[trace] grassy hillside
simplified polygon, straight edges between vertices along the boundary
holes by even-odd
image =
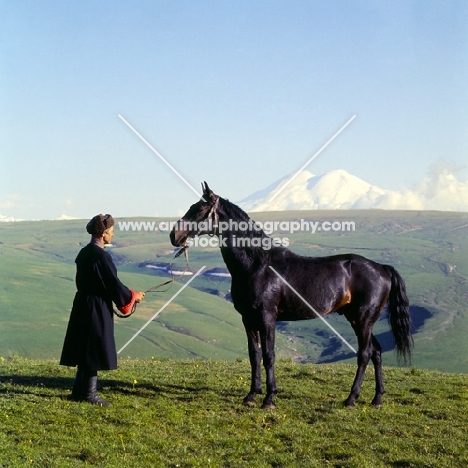
[[[355,221],[355,232],[321,232],[275,233],[289,238],[291,250],[299,254],[320,256],[348,252],[358,253],[377,261],[394,265],[406,280],[415,330],[415,345],[413,364],[420,367],[468,373],[468,310],[468,214],[463,213],[365,211],[338,211],[261,213],[252,216],[259,221],[290,221],[303,218],[312,221]],[[0,224],[0,305],[2,316],[0,324],[0,356],[16,355],[41,358],[58,358],[74,293],[75,255],[89,241],[82,220],[9,223]],[[133,342],[123,351],[124,357],[188,359],[196,357],[233,360],[246,357],[246,342],[240,318],[226,298],[230,283],[227,279],[202,277],[197,279]],[[174,255],[166,232],[121,232],[116,225],[115,244],[111,251],[118,266],[120,278],[131,288],[144,290],[168,277],[144,266],[148,264],[168,264]],[[279,357],[290,357],[300,362],[356,362],[348,349],[318,320],[279,324],[277,346]],[[126,320],[117,320],[116,335],[118,349],[181,287],[177,283],[168,292],[148,295],[134,316]],[[208,269],[225,267],[218,249],[191,248],[190,253],[190,268],[194,272],[204,265]],[[385,347],[384,364],[395,365],[393,345],[384,316],[374,330]],[[354,335],[346,320],[336,315],[326,319],[352,344],[357,344]],[[184,268],[184,258],[178,258],[174,267]]]
[[[279,389],[276,411],[241,406],[241,401],[247,392],[248,361],[175,361],[169,360],[121,361],[118,371],[103,373],[101,395],[113,404],[110,408],[102,408],[66,400],[73,377],[72,370],[58,366],[56,361],[25,360],[16,358],[3,360],[0,365],[0,466],[9,467],[167,467],[336,467],[359,468],[402,467],[459,467],[468,465],[466,418],[468,407],[468,376],[416,370],[385,368],[387,392],[382,409],[377,410],[369,405],[373,392],[372,374],[368,372],[361,397],[353,411],[342,407],[354,374],[354,366],[298,364],[284,361],[277,366]]]

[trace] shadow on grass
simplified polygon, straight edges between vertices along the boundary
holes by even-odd
[[[115,380],[107,378],[98,378],[98,390],[118,394],[147,398],[153,395],[163,395],[171,398],[183,400],[191,399],[195,396],[200,396],[207,393],[211,393],[215,390],[207,386],[180,385],[164,383],[155,383],[141,382],[136,385],[129,381]],[[0,395],[5,394],[27,394],[48,397],[67,398],[71,391],[75,378],[52,376],[28,376],[17,374],[0,374]]]
[[[338,354],[338,350],[343,347],[341,340],[336,337],[330,337],[330,344],[321,354],[318,363],[332,363],[357,357],[354,353],[346,353]],[[422,328],[426,320],[432,317],[433,314],[427,309],[419,306],[410,306],[411,328],[411,333],[414,335]],[[392,351],[395,347],[395,343],[392,331],[390,330],[374,335],[382,348],[382,352]],[[387,312],[385,311],[380,320],[387,320]],[[328,336],[328,332],[323,332],[323,336]]]

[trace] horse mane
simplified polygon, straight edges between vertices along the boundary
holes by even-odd
[[[252,220],[247,213],[238,206],[226,199],[220,198],[220,203],[224,211],[224,214],[230,219],[237,222],[251,222],[255,223],[255,220]],[[262,239],[271,237],[259,228],[257,229],[249,229],[246,231],[242,230],[236,231],[236,230],[231,233],[238,235],[242,232],[242,237],[251,239],[258,238]],[[256,257],[262,258],[268,255],[268,250],[261,247],[253,247],[244,249],[245,252],[250,252],[249,256],[253,255]]]
[[[234,220],[238,220],[240,217],[240,221],[247,221],[251,219],[247,213],[238,206],[226,199],[220,197],[220,200],[223,207],[227,216],[231,217]]]

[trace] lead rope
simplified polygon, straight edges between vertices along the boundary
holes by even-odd
[[[184,245],[175,255],[170,263],[169,267],[171,274],[171,279],[155,286],[151,288],[144,292],[145,294],[155,292],[165,292],[169,290],[172,286],[174,282],[186,273],[189,267],[188,256],[188,245]],[[214,236],[218,227],[219,223],[219,216],[217,210],[218,210],[219,202],[220,197],[218,196],[214,202],[208,214],[206,219],[212,218],[213,229],[213,233],[210,234],[210,236]],[[172,264],[173,260],[177,259],[183,252],[186,259],[186,266],[183,272],[175,278],[172,271]],[[113,310],[115,315],[120,318],[127,318],[134,314],[136,310],[137,304],[135,301],[129,314],[124,314],[119,311]],[[170,285],[167,288],[161,291],[158,291],[159,288],[166,286],[166,285]]]
[[[180,277],[184,276],[187,271],[189,267],[188,254],[188,247],[189,246],[185,245],[177,252],[171,261],[169,266],[169,270],[171,275],[171,279],[150,288],[144,292],[145,294],[149,293],[164,292],[168,291],[172,286],[174,282],[178,280]],[[179,276],[175,277],[172,270],[172,264],[173,260],[177,259],[183,252],[186,260],[186,266],[183,272]],[[137,304],[135,301],[129,314],[124,314],[117,310],[113,308],[113,313],[119,318],[127,318],[134,314],[137,308]],[[159,290],[159,288],[169,285],[165,290]]]

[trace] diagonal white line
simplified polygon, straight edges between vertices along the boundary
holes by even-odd
[[[342,340],[355,354],[357,352],[345,339],[338,331],[333,328],[333,326],[328,323],[305,299],[299,293],[294,287],[290,285],[288,281],[281,276],[272,266],[268,267],[290,288],[315,314],[319,318]]]
[[[117,354],[119,354],[147,327],[169,304],[189,285],[207,266],[203,266],[188,282],[183,285],[181,289],[180,289],[160,308],[156,314],[155,314],[141,327],[139,331],[135,333],[131,339],[119,350]]]
[[[274,200],[286,187],[288,185],[296,178],[303,169],[307,166],[337,137],[356,117],[355,115],[350,119],[349,119],[347,123],[341,127],[341,129],[337,132],[328,140],[326,144],[321,147],[299,170],[275,193],[268,202],[268,203]]]
[[[121,114],[118,114],[118,116],[137,136],[157,155],[176,175],[196,194],[205,201],[207,201],[198,192],[169,162],[149,143]]]

